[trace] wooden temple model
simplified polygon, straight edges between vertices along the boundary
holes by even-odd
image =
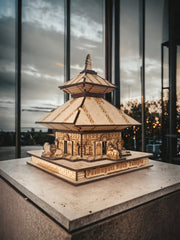
[[[105,94],[113,91],[117,87],[99,76],[92,69],[90,55],[88,55],[86,59],[84,70],[79,75],[59,87],[61,89],[71,95],[71,99],[61,106],[57,108],[36,122],[54,130],[55,140],[54,144],[44,143],[44,151],[30,151],[31,159],[28,163],[76,185],[118,174],[135,170],[151,166],[148,158],[151,154],[140,152],[128,151],[124,149],[121,131],[122,129],[136,125],[141,125],[137,121],[127,115],[121,110],[117,108],[104,99]]]

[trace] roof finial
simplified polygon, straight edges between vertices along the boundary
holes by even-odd
[[[85,66],[85,70],[92,70],[91,61],[90,54],[88,54],[86,58]]]

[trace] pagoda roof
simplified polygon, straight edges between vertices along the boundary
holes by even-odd
[[[72,97],[81,96],[85,96],[83,95],[90,96],[96,96],[103,95],[112,91],[116,88],[116,86],[101,77],[93,70],[92,71],[91,60],[89,53],[86,58],[85,67],[83,71],[78,75],[72,79],[66,82],[62,85],[59,87],[62,91],[63,90],[72,95]]]
[[[36,122],[41,124],[51,129],[59,130],[63,130],[79,132],[94,131],[109,131],[120,130],[133,125],[139,125],[141,124],[126,114],[121,110],[117,108],[104,99],[102,98],[85,96],[87,97],[80,97],[72,99],[67,102],[54,110]]]

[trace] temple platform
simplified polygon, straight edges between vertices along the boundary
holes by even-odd
[[[83,184],[113,176],[138,170],[153,166],[149,162],[149,158],[153,154],[148,153],[133,151],[129,151],[129,155],[124,158],[118,160],[114,159],[102,159],[99,157],[92,161],[87,158],[81,159],[75,159],[67,157],[67,159],[49,159],[42,156],[43,151],[39,150],[40,151],[29,151],[28,154],[31,155],[31,160],[26,163],[31,165],[47,172],[68,182],[72,184],[77,185]]]

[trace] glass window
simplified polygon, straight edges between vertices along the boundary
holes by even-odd
[[[162,73],[163,73],[162,80],[162,121],[162,153],[161,155],[163,160],[167,160],[169,156],[169,133],[169,49],[168,44],[164,43],[166,44],[162,44],[162,67],[163,68]]]
[[[87,54],[91,55],[92,62],[92,66],[93,70],[97,71],[100,76],[104,77],[105,56],[104,45],[104,11],[105,13],[104,4],[104,0],[85,0],[87,1],[81,0],[72,0],[71,3],[71,70],[71,78],[79,74],[84,68],[85,59]]]
[[[139,21],[140,17],[139,6],[139,0],[121,0],[120,3],[120,85],[121,107],[126,113],[130,115],[137,120],[141,122],[141,89],[140,66],[141,61],[140,56],[140,28]],[[128,149],[134,149],[141,150],[141,131],[140,127],[135,127],[133,128],[128,128],[123,131],[123,136],[125,143],[125,147]]]
[[[0,160],[11,159],[15,158],[15,0],[8,0],[6,1],[0,0],[0,30],[1,34],[0,41]]]
[[[145,131],[146,141],[146,151],[149,152],[154,153],[154,159],[161,159],[161,146],[162,142],[161,135],[161,124],[162,126],[161,117],[162,110],[161,107],[161,47],[163,39],[163,36],[167,26],[163,25],[164,21],[164,0],[146,0],[146,6],[145,10],[146,14],[145,25],[145,55],[145,98],[146,96],[145,102],[146,126],[145,124],[146,133]],[[164,87],[168,87],[168,74],[167,67],[165,72],[164,70]],[[169,89],[164,89],[163,93],[165,98],[166,93]],[[169,65],[164,60],[164,67]],[[165,55],[163,59],[167,59]]]
[[[39,149],[45,141],[50,141],[51,134],[47,135],[47,129],[40,125],[35,124],[36,119],[37,120],[59,105],[63,104],[63,93],[58,88],[59,85],[63,83],[64,79],[64,0],[59,1],[35,0],[23,0],[22,3],[22,111],[21,134],[22,156],[25,156],[27,150],[38,148]],[[30,145],[37,145],[37,147],[33,146]]]

